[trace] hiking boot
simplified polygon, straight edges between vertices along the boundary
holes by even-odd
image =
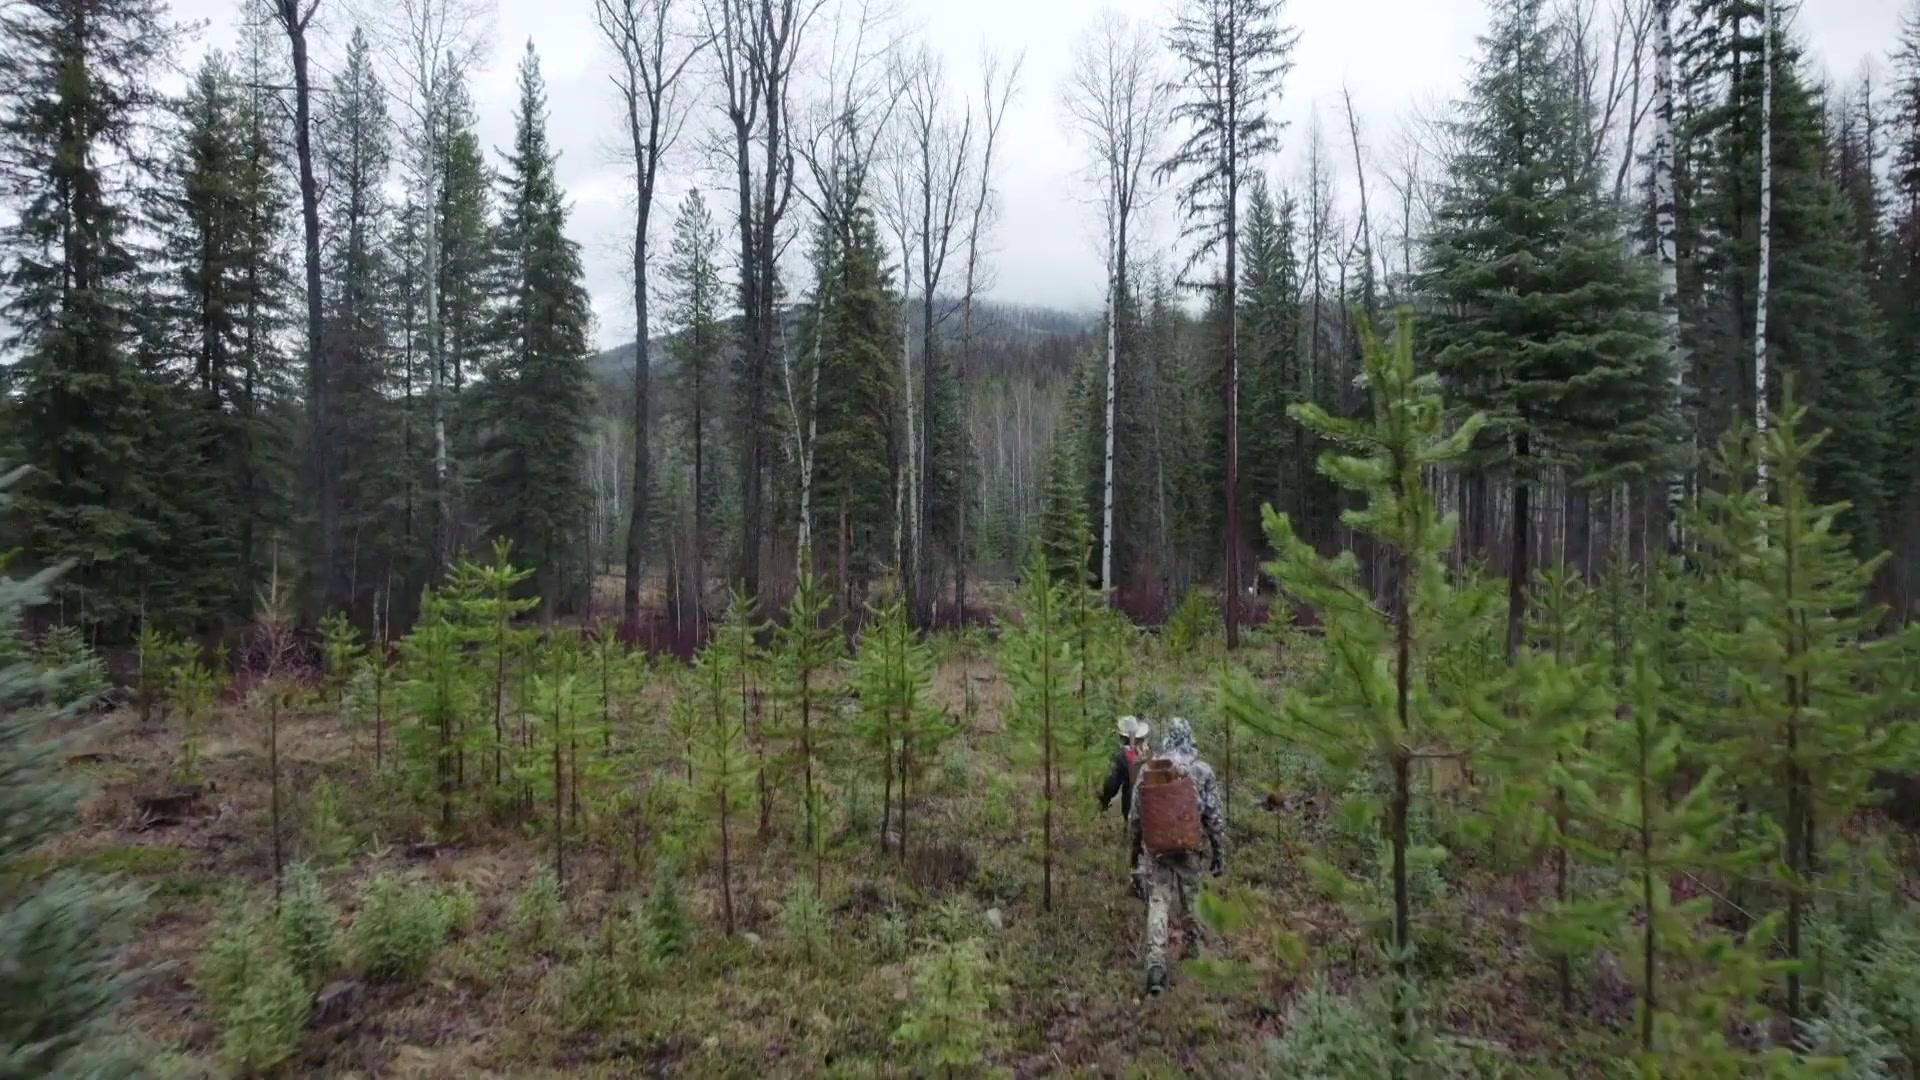
[[[1146,989],[1147,996],[1151,998],[1160,996],[1167,988],[1167,974],[1164,968],[1158,965],[1154,965],[1147,970]]]

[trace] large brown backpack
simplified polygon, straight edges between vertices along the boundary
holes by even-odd
[[[1151,760],[1141,769],[1134,795],[1139,807],[1143,846],[1151,855],[1160,856],[1200,853],[1203,841],[1197,790],[1190,776],[1179,770],[1171,759],[1162,757]]]

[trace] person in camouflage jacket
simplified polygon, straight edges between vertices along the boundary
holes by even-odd
[[[1177,903],[1182,925],[1182,959],[1197,959],[1201,937],[1196,912],[1200,870],[1199,854],[1154,855],[1145,851],[1140,819],[1140,799],[1135,797],[1129,810],[1129,834],[1134,856],[1147,855],[1136,863],[1135,876],[1147,895],[1146,987],[1148,995],[1157,995],[1166,988],[1169,905]],[[1199,757],[1188,721],[1177,717],[1171,720],[1157,757],[1171,761],[1176,773],[1190,777],[1198,799],[1201,823],[1211,854],[1209,870],[1216,877],[1224,872],[1225,843],[1222,788],[1209,764]]]

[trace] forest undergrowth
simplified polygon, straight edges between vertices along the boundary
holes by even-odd
[[[0,851],[0,888],[15,895],[60,871],[121,876],[148,891],[126,956],[147,1070],[190,1075],[790,1075],[1783,1076],[1910,1077],[1920,1059],[1920,947],[1914,843],[1881,815],[1912,816],[1898,777],[1913,774],[1914,640],[1863,600],[1879,560],[1857,558],[1803,483],[1822,437],[1807,435],[1791,389],[1763,435],[1734,431],[1719,449],[1723,485],[1690,512],[1687,566],[1615,567],[1591,584],[1551,562],[1521,594],[1445,563],[1455,530],[1425,482],[1472,442],[1481,418],[1449,426],[1404,316],[1393,341],[1367,340],[1370,421],[1295,412],[1340,447],[1320,467],[1365,500],[1345,518],[1394,572],[1378,591],[1361,587],[1353,555],[1325,558],[1269,509],[1267,571],[1317,625],[1265,624],[1230,651],[1197,597],[1158,634],[1139,631],[1040,549],[988,631],[920,635],[902,599],[884,590],[850,643],[825,587],[806,575],[777,619],[737,594],[690,665],[628,651],[615,635],[535,622],[509,545],[456,565],[403,638],[371,650],[346,618],[327,619],[313,667],[275,590],[230,662],[151,629],[140,638],[128,699],[81,746],[56,744],[90,790],[64,833],[35,787],[0,793],[48,839]],[[1129,895],[1120,818],[1097,805],[1119,715],[1188,719],[1227,791],[1228,870],[1197,898],[1207,947],[1163,999],[1141,1000],[1142,906]],[[98,697],[107,673],[69,630],[9,650],[0,690],[35,707]]]

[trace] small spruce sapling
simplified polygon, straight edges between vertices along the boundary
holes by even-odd
[[[346,692],[366,652],[360,632],[346,613],[336,612],[325,617],[320,624],[324,690],[335,713],[344,712]]]
[[[983,942],[975,936],[937,946],[913,958],[914,976],[908,1015],[896,1031],[894,1038],[913,1054],[917,1073],[948,1078],[979,1069],[995,1029],[989,1011],[997,988],[990,981],[991,965]]]

